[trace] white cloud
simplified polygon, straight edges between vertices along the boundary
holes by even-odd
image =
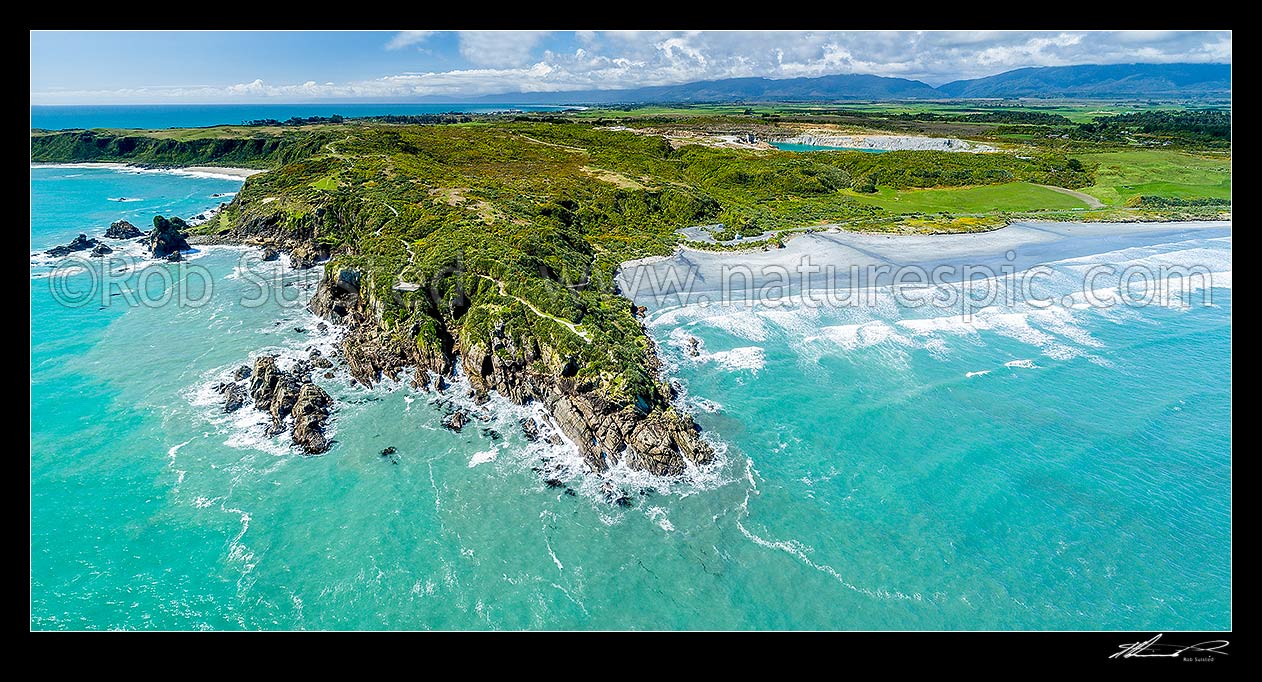
[[[1166,40],[1177,36],[1179,31],[1141,30],[1115,31],[1116,39],[1125,43],[1148,43]]]
[[[468,65],[454,70],[406,72],[338,83],[271,84],[258,79],[226,86],[143,87],[90,91],[48,87],[32,92],[33,103],[90,102],[136,102],[295,101],[336,98],[442,97],[452,101],[485,94],[622,88],[683,83],[696,80],[754,76],[780,78],[848,73],[863,73],[919,79],[934,85],[955,79],[979,77],[1025,66],[1143,62],[1231,62],[1231,32],[1162,32],[1148,33],[1101,31],[1057,32],[938,32],[842,31],[669,32],[665,31],[581,32],[563,49],[539,51],[546,32],[469,31],[458,34],[459,50]],[[429,32],[407,31],[396,34],[386,46],[396,49],[424,42]]]
[[[459,49],[462,56],[471,63],[480,66],[503,67],[519,66],[529,63],[532,51],[541,40],[551,32],[545,31],[459,31]]]
[[[425,42],[434,32],[426,30],[405,30],[397,33],[393,37],[386,45],[386,49],[391,50],[396,50]]]

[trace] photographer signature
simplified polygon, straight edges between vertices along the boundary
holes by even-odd
[[[1119,646],[1120,650],[1110,656],[1109,659],[1124,658],[1158,658],[1162,657],[1177,658],[1187,654],[1227,654],[1223,649],[1230,643],[1226,640],[1212,640],[1190,645],[1181,645],[1165,644],[1159,642],[1163,635],[1159,634],[1146,641],[1123,644]]]

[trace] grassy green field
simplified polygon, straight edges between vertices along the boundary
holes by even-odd
[[[1224,156],[1203,156],[1172,151],[1144,149],[1085,154],[1080,155],[1083,162],[1099,163],[1096,184],[1081,191],[1097,197],[1108,206],[1119,206],[1135,195],[1152,195],[1190,199],[1195,198],[1231,198],[1231,159]]]
[[[737,105],[705,113],[686,106],[683,118],[650,124],[691,134],[674,139],[593,125],[591,118],[487,116],[470,125],[387,124],[369,121],[279,128],[230,126],[145,132],[33,134],[30,142],[33,161],[118,161],[168,166],[217,164],[271,169],[249,179],[218,219],[196,229],[208,235],[236,231],[330,254],[334,268],[346,265],[364,273],[364,295],[381,304],[376,313],[399,345],[431,358],[445,357],[452,339],[461,340],[460,352],[481,352],[503,333],[519,348],[547,348],[539,357],[574,359],[578,377],[612,404],[669,410],[669,394],[648,369],[651,347],[625,299],[615,294],[614,273],[623,261],[669,253],[680,244],[679,227],[723,223],[728,231],[748,236],[831,223],[866,232],[910,233],[970,232],[1000,228],[1010,220],[1182,220],[1229,217],[1230,205],[1177,200],[1230,196],[1230,151],[1219,146],[1146,147],[1121,135],[1102,141],[1047,138],[1044,126],[1006,126],[1041,139],[984,154],[926,151],[800,153],[721,147],[714,137],[765,120]],[[881,132],[961,134],[975,125],[887,119]],[[1054,185],[1088,192],[1106,204],[1093,211],[1083,199],[1039,185]],[[407,294],[392,287],[398,281],[431,282],[432,287]],[[881,117],[837,116],[840,123],[874,127]],[[656,106],[624,120],[635,126],[646,115],[676,109]],[[1153,195],[1157,201],[1127,203],[1137,195]],[[545,371],[559,374],[564,368],[555,361]],[[755,239],[740,248],[769,246]],[[725,118],[713,112],[738,110]]]
[[[337,179],[331,175],[319,179],[311,183],[310,186],[316,189],[328,191],[335,191],[338,186]]]
[[[655,105],[624,107],[592,108],[567,114],[575,118],[622,117],[675,117],[717,115],[733,116],[748,115],[756,119],[762,115],[816,115],[844,111],[891,115],[928,113],[945,114],[972,114],[1002,111],[1029,111],[1062,115],[1076,123],[1088,122],[1097,117],[1144,111],[1174,111],[1187,108],[1188,104],[1073,100],[1003,101],[986,102],[946,100],[942,101],[844,102],[813,104],[735,104]],[[1228,105],[1207,103],[1197,108],[1228,108]]]
[[[867,102],[834,105],[830,108],[843,108],[855,111],[881,113],[894,115],[905,113],[971,114],[1001,111],[1023,111],[1062,115],[1076,123],[1088,122],[1097,117],[1144,111],[1175,111],[1188,108],[1184,103],[1157,103],[1069,100],[1041,100],[1037,101],[999,101],[988,103],[944,101],[940,102]],[[1206,104],[1203,108],[1228,108]]]
[[[1087,204],[1078,198],[1023,181],[1004,184],[958,188],[896,190],[881,186],[876,194],[868,195],[848,191],[858,202],[882,208],[895,213],[935,213],[940,212],[965,213],[982,213],[998,211],[1019,211],[1086,208]]]

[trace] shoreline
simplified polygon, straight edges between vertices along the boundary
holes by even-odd
[[[830,223],[800,227],[791,227],[767,231],[751,237],[722,241],[691,238],[688,232],[711,227],[707,225],[693,226],[678,229],[674,232],[683,237],[677,248],[699,253],[747,254],[768,251],[772,238],[779,238],[786,246],[793,239],[812,234],[842,234],[865,235],[876,237],[943,237],[987,234],[1001,231],[1012,226],[1027,224],[1104,225],[1149,225],[1195,223],[1231,223],[1233,218],[1171,218],[1134,216],[1136,217],[1108,218],[1064,219],[1035,217],[1010,219],[1002,225],[988,226],[973,230],[956,232],[889,232],[858,229],[848,229],[845,223]]]
[[[223,166],[172,166],[160,167],[118,162],[75,162],[67,163],[45,162],[30,162],[30,168],[99,169],[139,172],[159,172],[206,177],[221,177],[226,179],[243,180],[260,173],[266,172],[266,170]]]
[[[728,251],[709,250],[680,245],[672,255],[623,262],[614,279],[624,298],[651,311],[670,305],[716,305],[733,304],[738,299],[720,287],[729,282],[737,292],[755,293],[765,286],[796,288],[804,280],[812,290],[850,282],[852,274],[861,287],[890,285],[891,272],[910,266],[930,271],[939,266],[987,268],[1000,273],[1004,267],[1022,271],[1041,264],[1178,240],[1232,235],[1232,222],[1217,220],[1112,223],[1108,222],[1019,221],[989,231],[946,234],[893,234],[840,231],[801,233],[781,249]],[[809,260],[810,266],[819,268],[801,281],[797,269]],[[869,282],[865,268],[890,267]],[[684,286],[686,293],[672,293],[666,284],[672,281]],[[780,272],[787,272],[790,279],[782,282]],[[833,269],[833,281],[826,276],[828,267]],[[736,279],[744,270],[749,274]]]

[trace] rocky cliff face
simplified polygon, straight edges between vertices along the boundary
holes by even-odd
[[[235,243],[256,246],[262,249],[262,261],[276,261],[282,251],[289,254],[291,267],[295,269],[311,268],[330,257],[328,246],[316,243],[314,228],[296,229],[282,225],[280,213],[273,213],[245,219],[228,231],[212,235],[201,234],[194,238],[200,243]],[[317,215],[323,215],[325,209],[317,209]]]
[[[417,367],[417,385],[428,384],[428,371],[447,372],[451,367],[435,358],[423,357],[415,345],[400,335],[386,330],[379,322],[380,306],[373,301],[366,290],[361,293],[361,274],[353,269],[342,267],[330,267],[325,274],[308,306],[313,312],[333,322],[347,327],[347,333],[341,344],[348,371],[359,382],[370,387],[384,376],[396,381],[404,367]]]
[[[572,362],[535,338],[513,339],[502,324],[493,325],[488,338],[464,338],[450,331],[451,351],[425,355],[408,335],[412,330],[389,330],[381,323],[378,306],[358,271],[341,266],[328,268],[311,302],[309,309],[331,321],[349,326],[341,346],[353,377],[368,385],[384,376],[395,377],[404,366],[418,368],[418,385],[428,384],[430,372],[441,378],[450,374],[458,361],[479,398],[494,390],[519,405],[539,401],[547,407],[560,430],[573,442],[592,471],[603,472],[623,461],[631,468],[659,475],[679,475],[689,463],[704,464],[713,459],[713,450],[699,438],[699,428],[690,417],[663,406],[665,398],[656,406],[607,399],[596,387],[575,378]]]

